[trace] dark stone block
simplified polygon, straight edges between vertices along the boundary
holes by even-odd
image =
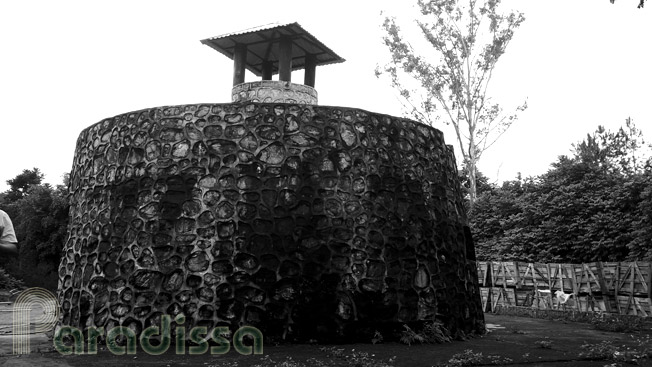
[[[179,269],[167,275],[164,280],[162,285],[162,289],[168,292],[174,292],[180,289],[183,284],[184,280],[184,275],[182,270]]]
[[[244,253],[240,253],[235,256],[233,261],[234,265],[240,268],[248,271],[252,271],[256,269],[259,264],[259,260],[255,256],[248,254]]]

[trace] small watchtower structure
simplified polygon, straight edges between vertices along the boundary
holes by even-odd
[[[315,87],[316,66],[345,62],[342,58],[304,29],[297,22],[281,25],[275,23],[202,40],[202,43],[211,47],[234,61],[232,97],[233,102],[275,102],[309,104],[317,105],[317,93]],[[300,69],[305,69],[304,84],[291,83],[291,72]],[[263,79],[257,82],[245,82],[245,68]],[[272,75],[279,74],[278,81],[272,81]]]

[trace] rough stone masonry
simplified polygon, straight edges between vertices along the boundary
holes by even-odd
[[[71,177],[71,222],[59,272],[59,299],[63,308],[61,324],[78,327],[126,325],[136,331],[159,323],[162,314],[187,316],[185,326],[257,326],[266,336],[337,341],[362,331],[420,321],[439,320],[452,332],[479,332],[484,328],[471,236],[467,224],[452,148],[446,145],[440,131],[417,122],[350,108],[289,104],[235,103],[170,106],[143,110],[108,118],[87,128],[79,135]]]

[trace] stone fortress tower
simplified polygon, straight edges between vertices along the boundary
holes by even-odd
[[[108,118],[86,128],[78,138],[70,181],[71,218],[68,238],[60,265],[58,297],[62,306],[62,324],[78,327],[125,325],[138,332],[151,325],[159,325],[161,316],[184,314],[186,328],[253,325],[267,336],[282,336],[288,339],[337,341],[390,326],[438,319],[453,333],[480,332],[484,329],[472,239],[467,223],[453,151],[439,130],[414,121],[347,107],[319,106],[314,86],[316,66],[345,61],[296,23],[268,26],[201,41],[234,60],[233,103],[184,105],[149,108]],[[291,71],[305,68],[304,84],[291,83]],[[262,77],[262,81],[244,83],[244,69]],[[270,80],[278,72],[279,81]]]

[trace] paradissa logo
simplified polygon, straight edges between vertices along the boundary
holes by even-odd
[[[87,331],[87,354],[97,354],[97,343],[99,337],[105,336],[107,348],[115,355],[136,354],[136,345],[138,340],[143,351],[151,355],[159,355],[164,353],[170,348],[171,340],[171,329],[172,319],[170,315],[161,315],[161,327],[151,326],[143,330],[138,339],[133,330],[125,326],[121,326],[110,329],[106,334],[103,327],[90,327]],[[224,354],[230,351],[231,345],[228,339],[230,332],[229,327],[216,327],[209,333],[207,327],[193,327],[188,333],[185,327],[181,326],[185,321],[185,317],[182,313],[175,317],[174,322],[180,326],[175,326],[175,354],[186,354],[186,338],[196,344],[188,347],[188,353],[192,355],[204,354],[210,350],[210,354]],[[233,348],[239,353],[245,355],[263,353],[263,336],[260,330],[251,326],[243,326],[233,334]],[[84,354],[83,336],[82,331],[74,327],[64,326],[57,330],[54,337],[54,348],[63,355],[78,354]],[[117,339],[122,334],[126,339],[126,346],[118,346]],[[250,336],[253,341],[253,346],[245,345],[244,340],[245,336]],[[72,345],[66,345],[63,340],[66,336],[72,337],[73,341]],[[209,347],[208,340],[214,341],[217,345]],[[158,342],[152,343],[152,339],[158,339]]]

